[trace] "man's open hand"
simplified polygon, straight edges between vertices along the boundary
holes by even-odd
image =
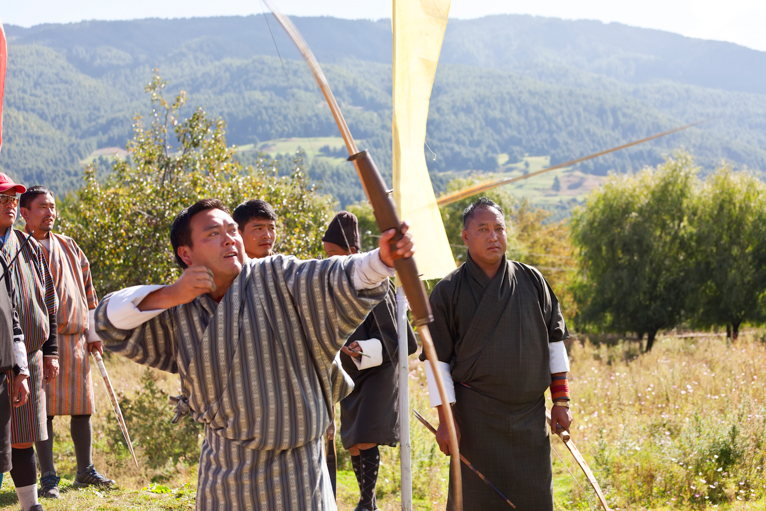
[[[43,370],[44,380],[46,384],[48,383],[57,377],[59,373],[59,361],[57,357],[44,357],[43,366]]]
[[[27,376],[22,374],[17,374],[12,381],[11,399],[13,407],[19,407],[24,405],[27,401],[29,393],[29,389],[27,381]]]
[[[402,222],[401,229],[403,236],[395,245],[395,249],[393,251],[391,243],[396,234],[396,229],[390,229],[384,232],[379,239],[379,246],[380,250],[379,254],[381,261],[389,267],[393,267],[396,259],[413,257],[415,250],[411,235],[407,233],[409,226],[407,222]]]
[[[440,449],[445,455],[451,455],[450,446],[450,438],[448,426],[446,420],[445,414],[443,410],[443,405],[436,406],[439,416],[439,425],[436,434],[436,439]],[[456,421],[454,424],[457,438],[459,446],[461,436],[460,431]]]

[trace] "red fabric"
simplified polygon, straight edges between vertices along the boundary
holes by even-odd
[[[550,387],[551,395],[552,400],[556,400],[563,399],[570,400],[569,393],[568,380],[564,378],[558,378],[553,381]]]
[[[5,34],[1,20],[0,22],[0,150],[2,147],[2,119],[3,103],[4,89],[7,61],[7,47]]]

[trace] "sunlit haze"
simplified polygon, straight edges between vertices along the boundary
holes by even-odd
[[[709,0],[645,0],[641,2],[616,2],[612,0],[547,0],[535,2],[518,2],[506,0],[453,0],[451,10],[452,18],[474,18],[495,14],[527,14],[568,19],[593,19],[673,32],[692,37],[732,42],[766,52],[766,31],[762,29],[766,18],[766,2],[753,0],[729,0],[725,2]],[[92,19],[109,20],[156,17],[165,18],[246,15],[262,13],[266,6],[257,0],[220,0],[213,2],[194,0],[124,0],[119,2],[100,0],[8,0],[0,8],[0,18],[7,24],[30,26],[46,23],[66,23]],[[315,0],[273,0],[278,9],[288,14],[307,16],[329,16],[354,19],[376,19],[390,17],[390,2],[383,0],[333,0],[322,2]]]

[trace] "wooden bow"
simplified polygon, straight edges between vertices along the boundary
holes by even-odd
[[[597,495],[599,500],[605,511],[611,511],[606,501],[604,494],[590,469],[579,450],[571,439],[570,433],[562,428],[558,428],[556,432],[570,452],[573,456],[575,460],[583,471],[589,483],[590,483]],[[549,426],[553,429],[550,412],[546,408],[546,415]]]
[[[393,229],[398,230],[393,243],[402,238],[401,223],[397,215],[395,205],[384,182],[368,151],[359,151],[321,68],[312,52],[298,30],[287,16],[276,11],[268,0],[263,0],[294,43],[309,66],[330,108],[350,156],[348,160],[354,163],[366,194],[372,206],[378,226],[381,232]],[[452,473],[453,503],[457,511],[462,511],[462,483],[458,440],[454,420],[441,373],[438,369],[438,360],[435,348],[427,325],[432,322],[433,318],[425,289],[420,279],[414,258],[404,258],[394,261],[398,277],[411,308],[414,320],[413,324],[417,326],[426,356],[434,370],[433,372],[442,402],[450,438],[450,449]]]

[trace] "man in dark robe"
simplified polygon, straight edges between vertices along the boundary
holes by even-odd
[[[520,509],[553,511],[552,474],[544,392],[554,380],[564,382],[569,366],[563,340],[569,336],[558,301],[540,271],[521,263],[505,260],[507,230],[502,209],[489,199],[481,198],[463,212],[463,240],[468,248],[468,261],[436,285],[430,298],[435,320],[431,328],[441,371],[450,394],[456,424],[460,437],[460,451]],[[471,471],[463,471],[463,497],[465,511],[505,510],[508,506],[495,492]],[[431,404],[438,407],[440,422],[437,437],[441,450],[449,455],[448,437],[441,400],[435,386],[432,369],[427,362],[426,366]],[[568,407],[568,387],[566,392],[555,394],[551,425],[568,430],[572,420]],[[447,509],[452,509],[452,481]]]
[[[399,440],[399,387],[398,336],[396,316],[396,298],[394,286],[390,285],[389,290],[384,300],[375,307],[362,324],[348,339],[340,354],[343,369],[350,375],[354,383],[354,390],[340,402],[341,410],[341,437],[343,445],[351,454],[352,465],[360,488],[360,499],[354,511],[371,511],[376,509],[375,493],[380,459],[378,445],[395,446]],[[361,249],[357,218],[351,213],[342,211],[333,218],[323,238],[324,249],[328,256],[346,256],[358,253]],[[412,354],[418,349],[412,328],[408,325],[408,353]]]

